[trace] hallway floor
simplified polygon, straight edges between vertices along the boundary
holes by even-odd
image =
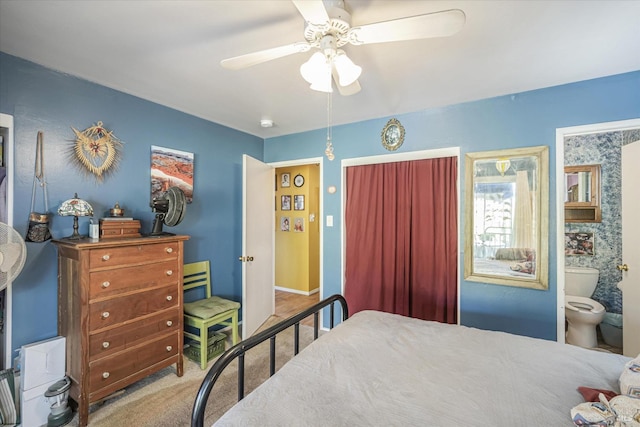
[[[319,302],[319,292],[309,296],[283,291],[275,290],[275,312],[277,317],[287,318]],[[302,322],[302,324],[313,326],[313,317],[309,317]]]

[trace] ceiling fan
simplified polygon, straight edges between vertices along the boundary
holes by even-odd
[[[465,15],[463,11],[455,9],[380,22],[355,27],[351,27],[351,15],[347,10],[343,1],[325,0],[291,0],[305,20],[304,41],[238,56],[222,60],[221,64],[224,68],[235,70],[246,68],[268,61],[297,53],[307,52],[313,48],[319,49],[300,69],[302,75],[311,85],[311,89],[327,92],[332,92],[332,78],[341,95],[351,95],[360,91],[360,84],[357,80],[362,70],[349,59],[341,47],[348,43],[354,45],[370,44],[418,39],[450,36],[458,32],[465,23]]]

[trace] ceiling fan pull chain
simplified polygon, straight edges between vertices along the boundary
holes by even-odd
[[[332,116],[332,93],[327,91],[327,134],[325,154],[328,160],[331,161],[335,158],[333,151],[332,138],[332,124],[331,120]]]

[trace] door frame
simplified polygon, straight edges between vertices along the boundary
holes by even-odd
[[[564,240],[564,228],[565,224],[564,219],[564,139],[569,136],[621,131],[638,128],[640,127],[640,118],[627,120],[597,123],[593,124],[559,128],[556,129],[556,223],[556,236],[557,252],[556,259],[557,263],[556,272],[557,296],[557,342],[561,343],[565,343],[565,307],[564,303],[565,285],[565,279],[564,275],[565,267]]]
[[[447,148],[424,150],[402,153],[387,154],[345,159],[341,160],[341,205],[340,210],[342,227],[341,228],[341,294],[344,295],[344,285],[346,254],[345,213],[346,201],[346,173],[347,167],[356,166],[428,159],[447,157],[456,157],[458,162],[457,175],[457,216],[457,227],[460,231],[460,214],[461,210],[460,195],[461,152],[460,147],[447,147]],[[457,324],[460,324],[460,271],[458,266],[457,277]],[[460,249],[462,246],[461,237],[463,233],[458,232],[457,240],[457,253],[460,254]]]
[[[7,207],[7,221],[8,225],[13,227],[14,222],[13,218],[14,204],[14,166],[14,123],[13,116],[0,113],[0,127],[8,128],[7,135],[7,139],[4,143],[5,164],[7,165],[7,187],[6,199]],[[12,367],[12,356],[13,352],[12,347],[12,283],[9,282],[5,290],[4,337],[4,367],[8,368]]]
[[[298,159],[266,163],[276,169],[278,168],[289,167],[303,166],[311,164],[318,164],[319,168],[319,211],[316,217],[318,221],[322,221],[319,228],[319,298],[321,301],[324,297],[323,273],[324,257],[323,243],[324,241],[323,235],[324,231],[324,227],[322,223],[324,205],[323,200],[324,196],[323,185],[323,163],[324,157],[315,157],[311,158]],[[321,311],[319,324],[323,326],[322,317],[323,311]],[[274,234],[273,248],[275,248],[275,232]],[[275,271],[275,256],[274,258],[274,273]]]

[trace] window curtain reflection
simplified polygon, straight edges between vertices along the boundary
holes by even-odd
[[[452,323],[457,322],[457,157],[444,158],[348,167],[346,173],[347,188],[345,217],[346,252],[345,273],[345,296],[353,313],[369,308],[424,319]]]
[[[516,176],[515,209],[515,225],[514,248],[535,248],[533,240],[534,221],[532,197],[529,187],[528,176],[527,171],[517,171]]]

